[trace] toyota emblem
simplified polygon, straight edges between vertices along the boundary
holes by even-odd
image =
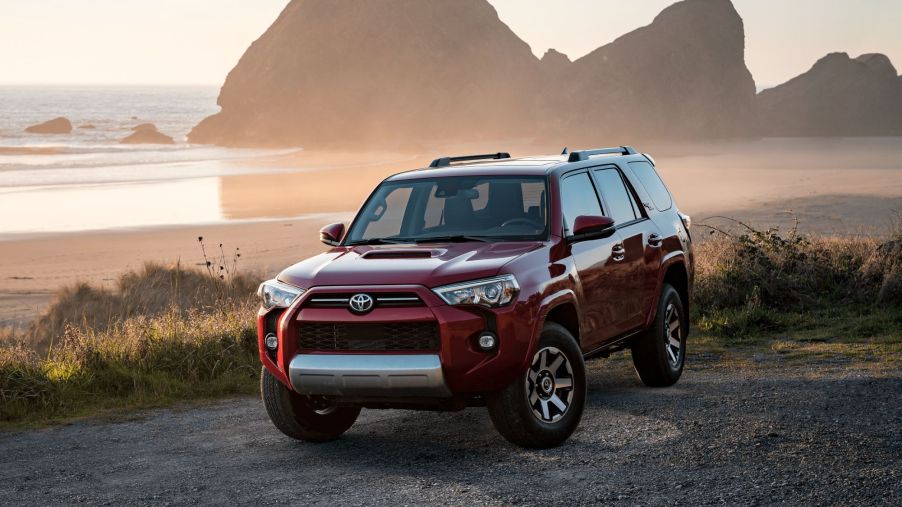
[[[369,312],[374,307],[374,300],[369,294],[356,294],[351,297],[349,301],[349,307],[352,312],[361,314]]]

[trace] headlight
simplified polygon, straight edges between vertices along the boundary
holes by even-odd
[[[257,293],[262,299],[262,306],[268,310],[274,308],[288,308],[298,297],[304,293],[304,289],[297,288],[274,279],[263,282],[259,287]]]
[[[472,304],[490,307],[499,307],[510,303],[516,296],[519,290],[519,285],[513,275],[505,275],[497,277],[444,286],[432,290],[449,305],[463,305]]]

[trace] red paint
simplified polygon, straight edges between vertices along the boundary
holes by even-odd
[[[591,216],[581,215],[574,220],[573,235],[582,235],[595,233],[600,234],[614,227],[614,222],[611,218],[603,216]]]
[[[489,175],[543,175],[548,177],[550,233],[547,241],[478,243],[473,242],[419,245],[337,246],[285,269],[277,279],[308,290],[281,317],[279,351],[273,362],[263,346],[265,313],[261,311],[258,322],[262,363],[288,386],[284,371],[298,351],[298,322],[332,322],[365,323],[413,321],[435,321],[440,328],[440,352],[445,378],[452,392],[467,400],[470,395],[500,389],[521,376],[530,361],[546,316],[561,305],[571,305],[576,310],[579,343],[586,354],[598,351],[651,324],[665,275],[680,277],[677,268],[688,282],[683,289],[688,296],[692,282],[693,265],[690,240],[675,207],[661,212],[652,208],[644,189],[630,170],[628,161],[646,159],[633,157],[601,158],[581,163],[520,166],[513,162],[406,172],[391,178],[398,180],[429,176]],[[565,239],[560,191],[560,177],[573,171],[616,165],[629,184],[643,216],[629,224],[614,224],[609,217],[582,215],[574,222],[574,232],[587,237]],[[453,283],[490,277],[501,274],[514,274],[521,289],[513,304],[496,309],[447,305],[430,289]],[[361,292],[376,296],[381,292],[411,292],[417,294],[426,306],[398,308],[377,308],[365,315],[356,315],[346,308],[305,308],[305,302],[319,294]],[[493,313],[500,345],[497,351],[485,352],[475,347],[475,337],[488,326],[487,311]],[[322,229],[323,240],[339,241],[346,229],[339,223]],[[620,247],[625,251],[621,260],[614,259]],[[651,235],[661,238],[660,245]]]

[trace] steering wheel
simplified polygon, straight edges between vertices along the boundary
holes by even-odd
[[[503,228],[511,225],[520,224],[533,227],[536,229],[542,229],[543,225],[533,220],[526,218],[514,218],[506,221],[502,223],[500,227]]]

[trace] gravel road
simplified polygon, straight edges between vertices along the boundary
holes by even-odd
[[[591,503],[654,504],[823,504],[902,505],[902,372],[879,375],[827,365],[788,368],[777,365],[731,368],[696,358],[677,387],[651,390],[639,385],[626,360],[593,361],[589,365],[591,392],[582,424],[568,443],[557,449],[530,452],[513,447],[496,434],[483,408],[448,414],[400,411],[364,411],[356,425],[338,442],[316,445],[290,441],[272,428],[258,399],[235,399],[199,408],[152,411],[123,422],[92,421],[32,432],[0,434],[0,503],[21,505],[84,504],[183,504],[187,503],[298,504],[587,504]]]

